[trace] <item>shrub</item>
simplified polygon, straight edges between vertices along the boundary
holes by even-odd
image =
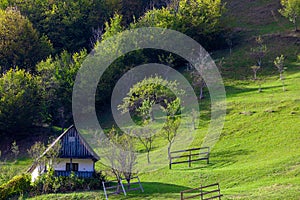
[[[22,174],[24,175],[19,175],[14,177],[9,181],[0,186],[0,199],[6,199],[12,196],[16,195],[30,191],[30,185],[31,181],[30,175],[26,174]]]
[[[101,189],[102,185],[102,181],[106,180],[105,179],[105,176],[100,172],[96,172],[93,177],[89,178],[81,178],[77,176],[76,175],[76,174],[72,172],[69,177],[61,176],[55,176],[54,170],[50,169],[47,173],[41,175],[33,184],[32,190],[32,194],[36,195],[44,193],[70,192],[71,191],[82,190]]]

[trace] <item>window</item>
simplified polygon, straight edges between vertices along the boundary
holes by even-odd
[[[66,163],[66,171],[78,171],[78,166],[80,165],[78,163]],[[72,164],[72,168],[71,169],[71,164]]]

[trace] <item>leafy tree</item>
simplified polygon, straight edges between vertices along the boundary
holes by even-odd
[[[167,119],[163,127],[163,131],[162,134],[163,138],[165,138],[168,142],[168,156],[170,159],[171,155],[171,151],[172,145],[175,141],[176,137],[178,133],[177,131],[179,127],[180,123],[180,119],[177,118],[167,117]]]
[[[42,96],[40,92],[40,87],[41,83],[39,77],[34,76],[24,70],[16,69],[11,69],[0,77],[0,130],[5,133],[14,133],[21,130],[23,131],[31,127],[34,123],[38,123],[41,119],[42,105]]]
[[[37,70],[42,80],[42,85],[43,98],[45,102],[47,114],[46,118],[48,118],[50,122],[53,122],[59,124],[63,131],[66,123],[68,123],[72,117],[72,92],[75,79],[77,73],[83,61],[87,55],[87,50],[83,50],[77,53],[71,54],[65,51],[60,54],[61,55],[54,58],[50,57],[44,61],[40,62],[37,66]]]
[[[91,48],[90,43],[90,39],[93,33],[92,30],[103,26],[103,23],[112,15],[112,11],[109,10],[106,4],[109,1],[97,0],[92,1],[88,0],[74,0],[66,1],[54,0],[50,1],[46,0],[12,0],[13,4],[19,7],[22,13],[27,16],[37,29],[42,33],[48,36],[57,52],[60,52],[64,50],[71,52],[75,52],[83,48]]]
[[[0,3],[0,9],[6,9],[8,7],[9,3],[9,1],[7,0],[2,0]]]
[[[45,150],[46,150],[45,146],[42,142],[38,141],[40,142],[35,142],[34,145],[31,146],[30,149],[27,150],[27,151],[29,155],[34,161],[34,162],[38,162],[40,157]]]
[[[18,66],[25,69],[32,70],[36,63],[41,60],[45,58],[52,52],[52,47],[46,36],[40,36],[38,32],[34,29],[30,21],[25,17],[21,15],[19,11],[15,8],[8,8],[4,11],[0,10],[0,39],[0,66],[2,66],[2,71],[6,71],[10,68],[15,68]]]
[[[118,106],[118,109],[122,110],[122,112],[127,112],[138,113],[139,115],[143,114],[141,111],[145,112],[144,109],[139,109],[143,104],[145,102],[152,105],[155,104],[160,104],[163,108],[167,109],[168,104],[176,99],[177,95],[178,96],[184,95],[184,91],[178,88],[178,83],[175,81],[171,81],[165,80],[158,76],[147,78],[135,84],[130,90],[127,95],[123,100],[122,104]],[[147,105],[148,109],[153,106]]]
[[[280,14],[281,14],[285,17],[289,19],[289,21],[293,23],[295,31],[297,31],[297,25],[298,19],[300,15],[300,1],[298,0],[281,0],[280,2],[283,8],[279,9]]]
[[[113,17],[114,18],[110,18],[110,22],[105,22],[105,32],[102,36],[103,41],[104,40],[117,34],[121,32],[125,29],[121,24],[123,16],[116,13],[115,13]]]
[[[146,149],[147,155],[147,161],[149,165],[151,163],[150,158],[150,152],[153,148],[153,145],[155,137],[155,130],[149,126],[150,124],[148,121],[144,123],[145,126],[141,129],[132,130],[132,132],[134,135],[138,140],[144,147]]]
[[[225,10],[224,6],[220,0],[181,0],[175,2],[173,6],[164,7],[160,9],[155,9],[147,11],[144,16],[140,18],[137,22],[131,25],[131,27],[157,27],[173,29],[179,31],[188,35],[200,43],[207,48],[212,49],[220,46],[222,42],[220,39],[224,29],[221,24],[221,17]],[[223,42],[225,45],[225,40]]]
[[[164,122],[163,130],[162,134],[164,138],[168,141],[168,153],[169,159],[171,156],[171,149],[172,145],[175,141],[176,137],[178,133],[177,131],[179,127],[180,123],[180,118],[177,116],[176,115],[179,110],[180,110],[181,106],[181,100],[177,97],[176,99],[170,102],[166,102],[167,106],[166,107],[162,107],[163,111],[167,114],[167,118],[165,124]]]

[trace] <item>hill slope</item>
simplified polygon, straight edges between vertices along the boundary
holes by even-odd
[[[217,58],[224,57],[224,63],[222,67],[222,72],[225,78],[227,97],[227,114],[224,128],[220,139],[212,151],[211,156],[211,164],[207,165],[202,162],[193,163],[190,169],[184,164],[175,166],[171,171],[167,167],[153,172],[140,175],[145,191],[144,193],[134,192],[129,194],[126,199],[179,199],[179,192],[185,189],[197,187],[201,184],[207,184],[219,181],[225,199],[300,199],[300,133],[299,129],[300,117],[300,78],[299,65],[296,61],[296,57],[299,52],[299,33],[292,32],[292,25],[278,14],[279,1],[269,0],[227,0],[228,14],[226,21],[234,31],[233,43],[234,43],[232,56],[228,50],[214,52],[213,56]],[[257,35],[262,35],[269,50],[268,55],[264,58],[263,69],[259,75],[267,75],[262,82],[263,92],[257,93],[258,84],[250,80],[251,72],[249,66],[256,64],[249,57],[248,53]],[[70,194],[57,194],[40,196],[33,199],[103,199],[103,191],[96,191]],[[281,54],[287,55],[287,69],[286,79],[287,91],[283,92],[276,70],[273,65],[274,58]],[[204,117],[209,114],[209,110],[202,109],[203,114],[200,118],[200,127],[197,131],[197,136],[193,143],[193,148],[200,145],[207,130],[208,120]],[[201,109],[209,104],[207,99],[199,105]],[[125,199],[124,196],[114,196],[109,199]],[[99,162],[97,168],[104,169]],[[188,124],[189,120],[183,122]]]

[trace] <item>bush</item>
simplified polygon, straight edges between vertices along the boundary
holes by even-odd
[[[0,186],[0,199],[6,199],[12,196],[28,192],[28,190],[29,192],[31,187],[30,185],[31,181],[30,175],[26,174],[22,174],[24,175],[19,175],[14,177],[9,181]]]
[[[81,178],[77,176],[76,175],[76,174],[72,172],[69,177],[61,176],[55,176],[54,170],[50,169],[48,172],[42,175],[33,183],[32,192],[34,195],[52,193],[63,192],[67,192],[79,190],[101,189],[102,185],[102,181],[106,180],[105,179],[104,175],[100,172],[95,173],[93,177],[89,178]]]

